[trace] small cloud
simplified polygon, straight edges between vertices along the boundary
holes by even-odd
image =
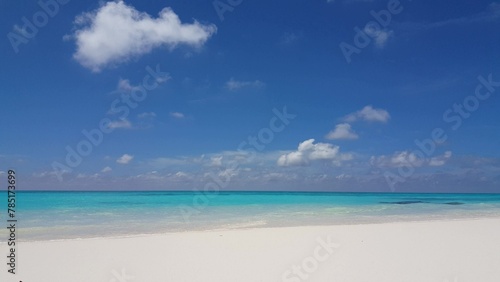
[[[326,138],[331,140],[336,139],[357,139],[358,135],[351,129],[351,125],[347,123],[342,123],[337,125],[336,125],[335,129],[329,132],[326,136]]]
[[[393,31],[385,29],[380,29],[378,25],[375,24],[371,25],[367,24],[369,25],[366,25],[363,31],[369,36],[373,38],[375,43],[375,46],[381,49],[385,47],[386,43],[391,36],[393,35]]]
[[[374,108],[370,105],[368,105],[363,108],[363,109],[356,112],[350,114],[343,118],[347,122],[354,122],[360,120],[372,122],[380,122],[385,123],[390,119],[390,115],[386,110],[382,109],[378,109]]]
[[[281,36],[280,43],[286,45],[292,44],[298,41],[302,37],[302,33],[289,32],[286,32]]]
[[[452,154],[452,152],[450,151],[446,151],[443,155],[431,158],[429,162],[429,165],[432,166],[442,166],[451,158]]]
[[[185,115],[183,113],[177,112],[170,112],[170,116],[173,118],[177,119],[181,119],[185,118]]]
[[[390,160],[391,165],[395,167],[400,167],[404,166],[408,164],[412,164],[414,166],[418,167],[423,165],[424,161],[423,159],[419,158],[416,154],[408,152],[409,151],[406,151],[395,154]]]
[[[186,173],[181,171],[179,171],[175,173],[174,176],[180,178],[185,178],[189,177],[189,174]]]
[[[240,171],[239,169],[231,168],[226,168],[218,173],[218,176],[224,179],[231,179],[231,178],[236,176],[239,175]]]
[[[131,162],[134,157],[134,156],[127,154],[125,154],[123,155],[115,161],[118,163],[121,164],[127,164]]]
[[[117,91],[122,92],[128,92],[132,91],[135,87],[131,85],[129,80],[127,79],[120,79],[117,86]]]
[[[235,91],[246,87],[260,88],[264,86],[265,84],[262,82],[258,80],[252,81],[238,81],[233,78],[230,79],[230,80],[225,83],[225,88],[231,91]]]
[[[214,24],[203,25],[196,21],[192,23],[182,23],[177,14],[171,9],[167,7],[160,11],[158,17],[154,18],[145,12],[141,12],[119,0],[107,2],[94,11],[82,14],[76,17],[74,22],[75,26],[72,37],[76,43],[76,51],[73,56],[81,65],[96,72],[109,65],[121,63],[150,52],[155,48],[166,47],[172,50],[182,44],[195,47],[200,47],[218,30]]]
[[[104,167],[101,171],[103,173],[111,172],[112,170],[112,168],[108,166]]]
[[[132,128],[132,124],[126,119],[121,119],[117,121],[110,121],[112,122],[108,123],[108,127],[111,129],[128,129]]]

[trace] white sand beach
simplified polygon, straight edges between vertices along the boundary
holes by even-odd
[[[166,282],[205,282],[210,281],[225,282],[328,281],[351,282],[381,281],[386,282],[466,282],[471,281],[500,282],[500,218],[487,219],[451,220],[353,225],[315,226],[209,231],[198,231],[118,238],[79,239],[52,241],[18,242],[16,275],[9,274],[5,263],[0,274],[0,281],[47,282]],[[1,255],[7,254],[7,245],[2,241],[0,248]]]

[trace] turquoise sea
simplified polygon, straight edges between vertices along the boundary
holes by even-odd
[[[375,223],[381,222],[427,220],[450,218],[471,218],[500,216],[500,194],[410,194],[388,193],[329,193],[279,192],[224,192],[203,194],[199,192],[60,192],[18,191],[16,195],[17,199],[16,214],[18,239],[26,241],[113,236],[126,236],[142,234],[199,230],[254,228],[280,226]],[[1,225],[6,224],[7,191],[0,191],[0,209],[4,210],[0,216]],[[0,241],[4,241],[7,235],[6,228],[0,231]]]

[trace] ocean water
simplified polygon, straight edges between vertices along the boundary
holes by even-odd
[[[500,216],[500,194],[410,194],[388,193],[314,193],[292,192],[224,192],[203,194],[198,192],[62,192],[18,191],[16,213],[18,239],[26,241],[113,236],[128,236],[132,235],[197,230],[207,230],[309,225],[351,224],[455,218],[472,218]],[[0,209],[7,211],[7,192],[0,190]],[[6,229],[1,227],[0,242],[4,242],[7,235]],[[1,225],[6,224],[6,214],[2,212],[0,219]]]

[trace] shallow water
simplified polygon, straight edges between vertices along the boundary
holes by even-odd
[[[292,192],[226,192],[203,194],[196,192],[49,192],[19,191],[17,195],[16,215],[18,239],[26,241],[111,236],[126,236],[140,234],[220,229],[256,228],[260,227],[367,223],[455,218],[468,218],[500,216],[500,194],[411,194],[389,193],[314,193]],[[4,227],[0,233],[1,241],[5,241],[7,233]],[[6,203],[6,192],[0,192],[0,202]],[[0,220],[6,222],[5,217]]]

